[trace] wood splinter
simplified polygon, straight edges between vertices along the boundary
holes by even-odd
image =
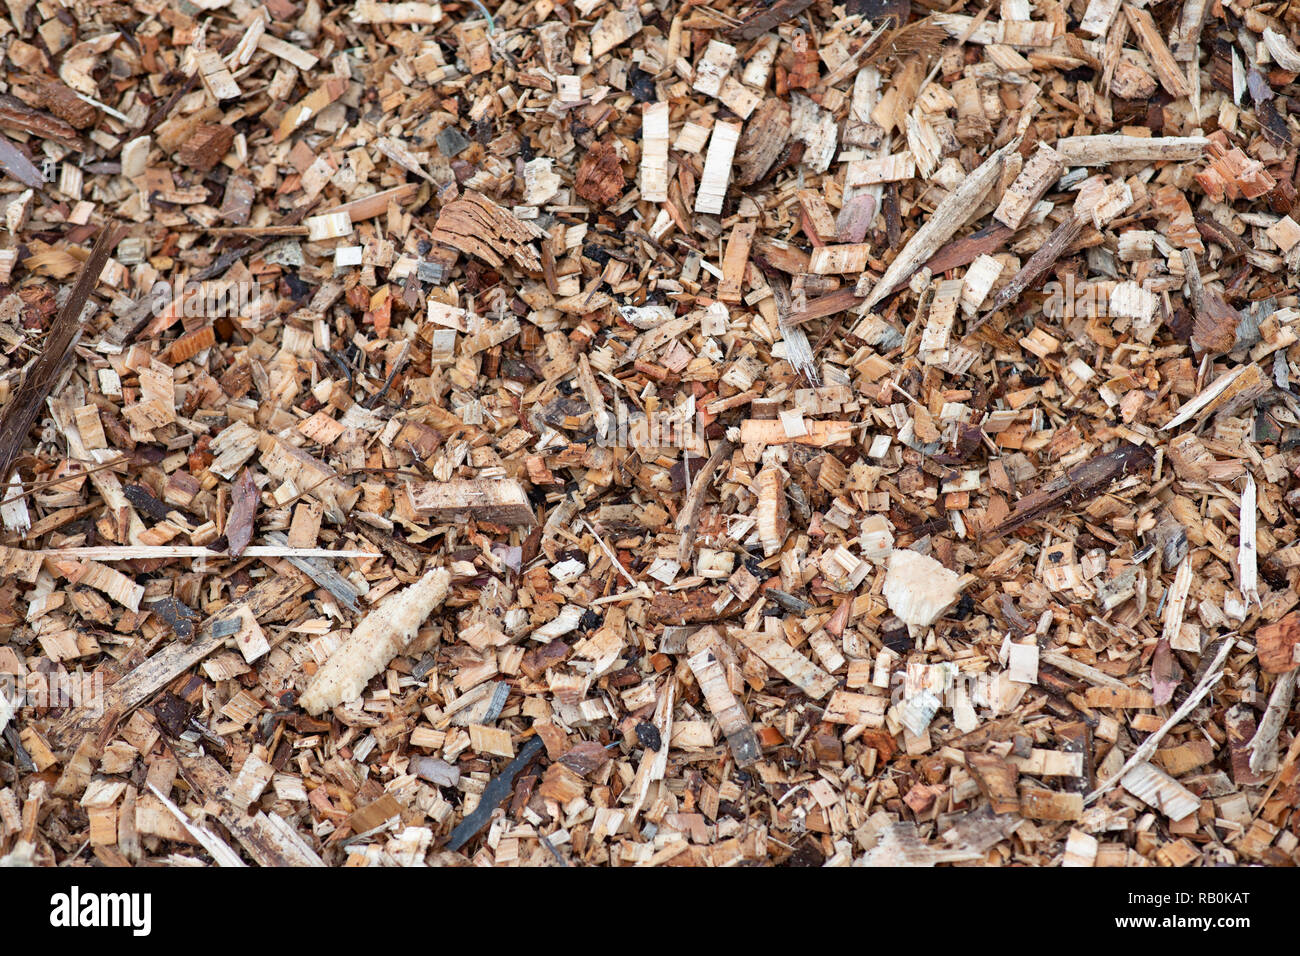
[[[418,582],[400,592],[386,596],[360,623],[341,647],[336,650],[314,676],[299,701],[300,706],[313,716],[321,714],[342,703],[358,698],[371,678],[380,673],[415,636],[420,626],[447,597],[451,575],[445,568],[429,570]]]

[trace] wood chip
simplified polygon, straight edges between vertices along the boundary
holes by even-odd
[[[616,866],[692,865],[1287,866],[1299,861],[1295,682],[1300,671],[1300,433],[1295,101],[1297,16],[1283,6],[1093,0],[944,7],[887,0],[694,4],[350,2],[174,5],[11,1],[5,9],[0,284],[0,676],[24,681],[0,693],[0,862],[43,865]],[[39,684],[57,678],[96,692],[65,707],[38,700]]]

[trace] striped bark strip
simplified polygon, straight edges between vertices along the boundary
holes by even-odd
[[[698,683],[708,706],[726,737],[738,767],[746,767],[756,762],[761,756],[761,747],[750,720],[743,706],[728,686],[723,668],[710,649],[706,648],[688,659],[688,664]]]
[[[798,687],[814,699],[821,699],[831,692],[837,684],[836,679],[792,648],[781,638],[755,631],[733,628],[728,633],[757,655],[780,675]]]

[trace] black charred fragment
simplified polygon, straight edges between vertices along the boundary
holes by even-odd
[[[189,607],[173,597],[167,597],[148,606],[150,610],[167,624],[181,641],[188,643],[193,639],[195,625],[200,619],[200,615]]]
[[[654,81],[653,75],[644,72],[634,66],[629,75],[630,84],[628,88],[638,103],[654,102],[657,100],[657,92]]]
[[[825,856],[816,842],[813,838],[808,837],[798,844],[791,855],[780,866],[799,868],[812,868],[821,867],[825,861]]]
[[[607,265],[611,257],[610,252],[601,246],[594,243],[584,243],[582,249],[582,255],[586,258],[596,263],[602,267]]]
[[[882,623],[880,634],[882,642],[887,648],[896,653],[903,654],[912,649],[914,643],[907,625],[899,618],[891,616]]]
[[[25,773],[35,772],[37,768],[30,755],[24,747],[20,738],[18,729],[12,722],[4,730],[3,737],[13,752],[15,763],[19,771]]]
[[[447,126],[435,137],[436,143],[441,153],[449,159],[456,157],[471,145],[470,140],[463,135],[455,126]]]
[[[656,752],[661,749],[662,743],[661,735],[655,725],[648,721],[640,721],[634,729],[638,740],[645,749]]]
[[[189,721],[193,710],[192,706],[170,692],[165,692],[154,707],[153,712],[159,726],[169,737],[176,738],[189,729]]]
[[[157,521],[165,520],[172,508],[158,499],[144,486],[137,484],[128,484],[123,487],[123,493],[132,506]]]
[[[461,849],[491,822],[492,814],[512,794],[515,778],[540,755],[544,745],[540,737],[533,736],[524,744],[519,753],[502,771],[487,784],[473,812],[467,815],[450,835],[445,848],[454,852]]]

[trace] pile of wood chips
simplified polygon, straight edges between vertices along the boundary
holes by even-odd
[[[1300,651],[1300,449],[1297,160],[1300,17],[1291,4],[1242,0],[825,0],[404,2],[292,0],[7,0],[0,30],[0,742],[0,863],[138,865],[1288,865],[1300,861],[1300,728],[1292,709]]]

